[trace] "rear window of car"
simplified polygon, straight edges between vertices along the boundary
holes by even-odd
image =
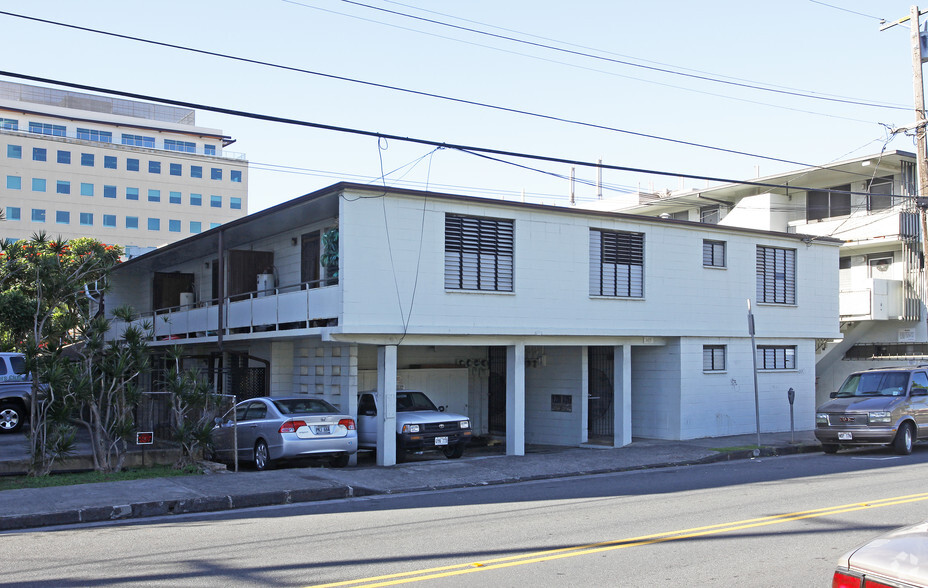
[[[330,414],[339,412],[334,406],[321,399],[308,398],[306,399],[282,399],[273,401],[278,410],[284,415],[291,414],[313,414],[317,413]]]

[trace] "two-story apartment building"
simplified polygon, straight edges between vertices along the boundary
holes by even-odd
[[[850,372],[875,366],[923,362],[928,356],[928,331],[925,316],[924,260],[919,216],[916,206],[916,171],[915,154],[893,151],[751,180],[757,184],[730,184],[675,193],[662,197],[637,197],[632,201],[601,201],[596,208],[714,224],[799,233],[841,240],[838,291],[842,340],[820,340],[817,345],[818,402],[824,402]]]
[[[40,232],[61,238],[93,237],[104,242],[125,246],[129,255],[200,233],[247,213],[248,164],[243,155],[224,149],[235,141],[220,130],[196,125],[195,110],[144,102],[0,81],[0,208],[6,221],[0,239],[24,239]]]
[[[237,394],[306,394],[323,398],[356,415],[358,392],[376,389],[384,406],[393,406],[396,389],[424,389],[437,404],[470,416],[476,434],[504,437],[508,454],[522,455],[526,443],[576,446],[598,442],[619,447],[639,438],[683,439],[755,432],[753,365],[756,357],[762,431],[790,430],[787,389],[795,388],[797,428],[813,427],[815,341],[838,338],[838,241],[787,233],[407,190],[340,183],[127,261],[113,273],[105,309],[128,303],[154,326],[154,347],[181,344],[189,352],[190,363],[215,369],[221,359],[229,374],[223,390]],[[754,302],[758,348],[754,357],[747,325],[747,300]],[[393,464],[392,439],[381,436],[377,462]],[[391,431],[395,413],[381,411],[381,431]],[[265,376],[246,377],[254,368]]]

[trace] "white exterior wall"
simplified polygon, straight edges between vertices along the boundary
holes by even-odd
[[[545,347],[545,365],[534,367],[527,367],[525,373],[526,400],[525,443],[557,445],[579,445],[581,441],[581,430],[586,428],[586,423],[581,423],[581,403],[588,401],[582,394],[580,383],[582,376],[581,347]],[[552,412],[551,394],[568,395],[572,396],[572,412]]]
[[[681,355],[679,339],[674,339],[659,347],[637,347],[632,349],[632,438],[680,439],[681,388],[683,384],[683,376],[681,372]]]
[[[797,240],[771,235],[715,232],[706,228],[508,208],[489,202],[485,204],[393,197],[386,199],[342,199],[341,242],[344,330],[404,332],[403,319],[410,315],[408,333],[487,334],[669,336],[736,336],[745,332],[746,300],[755,298],[756,244],[790,248],[797,251],[797,306],[756,305],[757,320],[771,326],[771,336],[795,337],[799,327],[804,337],[837,337],[837,246],[807,246]],[[444,291],[444,212],[515,219],[514,293]],[[589,296],[589,229],[637,231],[645,234],[645,295],[643,299],[598,298]],[[702,239],[721,239],[727,242],[729,268],[719,271],[702,267]],[[385,225],[391,232],[391,240],[386,240]]]

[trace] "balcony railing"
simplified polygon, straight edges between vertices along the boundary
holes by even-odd
[[[841,290],[839,294],[839,313],[842,320],[899,320],[904,314],[904,281],[898,280],[868,279],[860,288]]]
[[[324,281],[307,282],[260,291],[238,294],[225,298],[223,302],[223,331],[225,335],[307,328],[330,322],[339,316],[341,290],[337,284],[329,285]],[[151,324],[155,341],[216,337],[219,317],[219,301],[214,299],[190,305],[161,309],[140,315],[133,323],[138,326]],[[109,336],[115,337],[124,329],[125,325],[114,320]]]

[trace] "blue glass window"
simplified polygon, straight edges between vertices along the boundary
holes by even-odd
[[[79,224],[86,226],[93,226],[93,213],[81,212],[79,215]]]
[[[175,176],[182,176],[182,165],[178,163],[169,163],[169,171],[170,175]]]
[[[211,179],[214,180],[222,180],[222,169],[220,168],[211,168]]]
[[[71,155],[69,151],[57,150],[57,162],[60,164],[71,164]]]
[[[18,130],[18,121],[15,119],[0,118],[0,129],[9,130]]]
[[[139,200],[139,189],[134,187],[126,187],[126,200]]]
[[[236,183],[242,183],[242,172],[239,170],[230,170],[230,178],[231,182]]]
[[[91,183],[81,183],[80,188],[80,192],[82,196],[94,196],[94,185]]]
[[[169,220],[168,227],[169,232],[181,232],[181,220]]]
[[[8,175],[6,179],[6,188],[12,190],[21,190],[22,184],[22,179],[20,176],[16,176]]]
[[[109,169],[118,169],[117,162],[117,158],[114,156],[104,156],[104,168]]]
[[[160,231],[160,219],[156,218],[148,218],[148,230],[153,231]]]
[[[112,228],[116,228],[116,216],[109,214],[104,214],[102,218],[102,223],[104,227]]]
[[[70,186],[70,182],[68,181],[58,180],[56,186],[56,192],[59,194],[71,194]]]
[[[46,213],[45,209],[32,209],[31,214],[31,218],[33,222],[39,222],[44,223],[46,219]]]
[[[139,221],[138,217],[132,216],[126,216],[126,229],[139,229]]]
[[[241,198],[237,197],[231,197],[230,200],[230,208],[233,209],[239,210],[243,207],[242,206]]]
[[[47,151],[45,148],[41,148],[35,147],[33,150],[33,157],[32,157],[34,161],[47,161]]]
[[[46,180],[43,178],[32,178],[32,191],[39,192],[46,192]]]
[[[191,178],[202,178],[202,166],[191,165],[190,174]]]
[[[209,155],[216,155],[216,147],[217,146],[208,144],[204,146],[204,154]]]
[[[7,221],[17,221],[21,220],[21,209],[18,207],[7,207],[5,216]]]
[[[149,161],[148,172],[154,174],[161,174],[161,162],[157,161]]]
[[[196,144],[192,142],[188,142],[176,140],[164,139],[164,150],[178,151],[190,153],[196,153]]]
[[[20,159],[22,158],[22,146],[18,145],[7,145],[7,158]]]
[[[202,206],[202,194],[190,193],[190,206]]]
[[[211,222],[210,225],[210,229],[212,229],[220,226],[220,223],[215,222]]]
[[[77,128],[77,138],[85,140],[104,142],[108,143],[112,143],[112,133],[107,131],[103,131],[81,128]]]
[[[139,160],[134,158],[127,158],[126,163],[127,167],[127,171],[139,171]]]
[[[127,145],[151,148],[155,148],[155,141],[154,137],[151,137],[139,135],[127,134],[123,133],[121,136],[121,141],[123,145]]]
[[[94,167],[94,154],[88,153],[81,153],[81,166],[87,166]]]
[[[117,198],[117,187],[113,185],[104,185],[103,194],[104,198]]]
[[[171,191],[169,194],[169,202],[172,204],[182,204],[182,197],[181,192]]]
[[[160,190],[154,189],[148,189],[148,202],[160,202]]]
[[[211,195],[210,200],[210,207],[219,208],[223,207],[222,206],[222,197],[217,195]]]
[[[70,212],[66,211],[56,211],[56,223],[61,224],[69,224],[70,220]]]
[[[45,123],[39,123],[29,122],[29,132],[62,137],[66,136],[66,127],[62,125],[56,125]]]
[[[198,234],[202,232],[202,225],[200,221],[190,221],[190,233],[194,234]]]

